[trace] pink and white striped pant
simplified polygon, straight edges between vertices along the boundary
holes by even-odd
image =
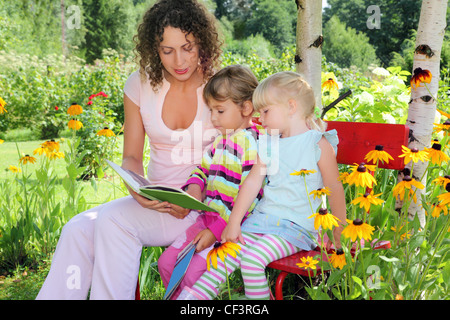
[[[240,254],[235,258],[228,255],[224,264],[219,258],[217,269],[211,266],[210,271],[205,272],[202,276],[191,289],[196,295],[208,300],[212,299],[218,295],[218,289],[220,284],[226,282],[225,264],[229,276],[234,271],[240,266],[245,288],[245,294],[248,299],[257,299],[261,300],[270,298],[270,291],[265,273],[266,266],[271,262],[290,255],[299,251],[299,249],[277,235],[265,234],[243,233],[243,235],[246,245],[240,244],[241,248]]]

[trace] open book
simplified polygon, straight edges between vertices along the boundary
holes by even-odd
[[[191,261],[196,249],[196,245],[191,242],[178,254],[176,262],[168,285],[163,300],[169,300],[181,282],[185,275],[187,269]]]
[[[129,186],[137,193],[151,200],[165,201],[186,208],[196,210],[213,212],[217,212],[217,211],[180,189],[161,185],[152,185],[147,179],[132,171],[125,169],[118,165],[108,160],[106,160],[113,170],[115,170],[128,186]]]

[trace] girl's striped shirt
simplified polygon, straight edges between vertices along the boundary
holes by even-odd
[[[265,134],[265,130],[261,125],[254,124],[250,127],[236,132],[230,135],[222,135],[216,138],[212,145],[205,153],[199,166],[193,170],[187,182],[183,187],[184,190],[188,185],[194,183],[199,185],[202,191],[206,193],[204,202],[216,210],[220,213],[220,218],[216,212],[204,212],[212,218],[207,226],[215,235],[218,240],[225,226],[232,209],[240,187],[245,180],[257,158],[257,141],[260,135]],[[247,217],[261,198],[263,194],[263,188],[261,187],[260,191],[245,216]]]

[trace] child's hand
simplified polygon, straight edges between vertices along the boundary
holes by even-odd
[[[194,239],[192,243],[197,244],[196,248],[196,252],[200,252],[214,244],[216,242],[216,238],[214,234],[208,229],[203,229],[205,230],[200,231]]]
[[[221,242],[223,243],[228,242],[232,242],[236,243],[239,242],[244,245],[245,245],[245,241],[242,235],[240,225],[235,226],[230,223],[227,225],[222,233],[221,238]]]

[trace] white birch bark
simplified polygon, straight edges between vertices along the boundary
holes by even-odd
[[[441,50],[446,26],[446,13],[448,0],[423,0],[416,39],[416,49],[420,46],[427,45],[431,49],[433,54],[429,55],[416,51],[414,58],[413,68],[412,72],[418,68],[431,71],[432,77],[431,83],[427,85],[430,93],[423,84],[415,90],[411,87],[411,101],[409,106],[407,124],[413,132],[413,135],[416,140],[410,142],[408,147],[423,150],[424,147],[430,147],[437,102],[432,98],[428,103],[420,97],[432,95],[432,97],[437,97],[438,87],[439,87]],[[421,196],[427,189],[420,190],[416,189],[417,203],[412,202],[408,214],[411,220],[417,214],[422,227],[425,225],[425,214],[424,210],[421,206]],[[423,175],[422,184],[426,185],[426,178],[425,171],[428,164],[420,161],[413,166],[413,175],[418,181]]]
[[[316,105],[320,110],[322,109],[321,96],[321,71],[322,49],[322,0],[296,0],[298,10],[297,15],[296,42],[296,71],[303,76],[306,81],[310,84],[314,91],[316,101]]]

